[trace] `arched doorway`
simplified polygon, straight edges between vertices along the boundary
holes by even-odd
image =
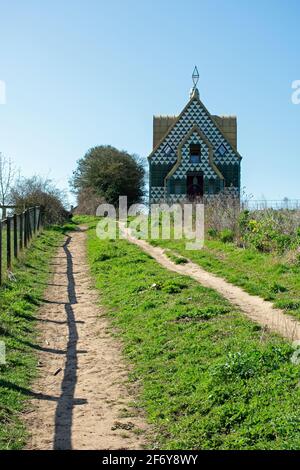
[[[202,197],[203,195],[204,189],[203,174],[201,173],[189,173],[187,176],[187,193],[188,197],[192,199],[196,197]]]

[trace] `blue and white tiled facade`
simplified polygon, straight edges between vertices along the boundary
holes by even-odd
[[[241,157],[225,137],[212,117],[197,96],[190,99],[186,107],[174,124],[149,156],[150,178],[150,203],[169,202],[178,202],[187,199],[187,174],[201,174],[203,178],[203,195],[210,194],[216,194],[226,187],[230,188],[238,194],[240,190],[240,165]],[[201,157],[199,162],[193,164],[190,157],[190,144],[199,144],[201,148]],[[177,188],[175,192],[174,185]]]
[[[205,178],[213,179],[217,178],[217,174],[210,164],[209,161],[209,150],[208,145],[204,142],[195,130],[192,134],[183,145],[181,151],[182,158],[179,166],[172,175],[174,179],[184,178],[186,175],[186,173],[191,171],[198,172],[202,171]],[[201,158],[200,162],[195,164],[190,162],[190,156],[189,149],[191,144],[201,144]]]

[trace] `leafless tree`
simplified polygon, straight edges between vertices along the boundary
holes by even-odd
[[[16,175],[16,169],[11,158],[5,157],[0,151],[0,203],[2,207],[2,218],[6,218],[6,205],[8,205],[9,201],[10,192]]]
[[[67,197],[65,192],[56,187],[54,183],[50,180],[37,175],[35,175],[29,178],[18,178],[10,192],[10,200],[19,212],[29,207],[40,206],[43,208],[44,216],[44,222],[47,224],[59,224],[64,222],[68,216],[68,213],[65,207],[67,203]]]
[[[75,214],[92,215],[96,214],[97,207],[106,201],[100,196],[91,188],[87,188],[83,189],[78,193],[77,198],[77,206],[73,212]]]

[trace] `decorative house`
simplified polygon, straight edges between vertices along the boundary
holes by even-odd
[[[241,157],[237,150],[237,124],[236,117],[211,115],[200,99],[197,84],[199,76],[196,66],[192,77],[194,85],[190,93],[189,101],[179,116],[153,116],[153,150],[148,158],[150,182],[149,183],[150,203],[170,202],[170,203],[188,200],[202,199],[219,193],[225,190],[231,192],[239,198],[240,192],[240,171]]]

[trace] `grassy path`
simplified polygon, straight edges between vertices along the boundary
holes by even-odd
[[[273,302],[274,306],[300,319],[300,264],[297,253],[292,253],[284,255],[265,253],[261,253],[253,249],[246,249],[240,248],[231,243],[223,243],[219,241],[206,240],[204,249],[200,250],[187,251],[185,248],[185,240],[154,240],[150,242],[153,246],[158,246],[167,249],[176,254],[186,257],[206,270],[213,273],[242,288],[250,294],[259,296],[265,300]]]
[[[124,352],[133,366],[130,378],[140,391],[140,403],[157,432],[153,440],[153,446],[166,449],[300,449],[299,380],[299,367],[289,361],[294,350],[283,339],[265,330],[245,317],[219,294],[184,276],[168,271],[139,248],[123,240],[100,241],[96,235],[93,223],[88,235],[88,251],[91,268],[104,305],[124,343]]]
[[[98,293],[92,287],[86,256],[86,234],[82,231],[73,231],[59,248],[53,261],[54,273],[43,300],[44,304],[39,311],[38,316],[40,322],[39,353],[40,373],[32,388],[32,399],[25,418],[31,438],[27,445],[28,449],[122,449],[140,449],[144,441],[144,431],[146,427],[140,412],[129,405],[134,399],[134,395],[130,395],[126,385],[128,366],[124,363],[120,351],[120,343],[110,334],[108,321],[99,303]]]
[[[186,259],[176,258],[174,255],[168,256],[166,251],[160,247],[156,247],[143,240],[135,238],[131,235],[130,230],[123,227],[123,232],[126,233],[127,239],[138,246],[155,259],[164,267],[179,274],[189,276],[207,287],[214,289],[239,308],[251,319],[274,332],[279,334],[291,341],[300,340],[300,322],[278,309],[275,309],[272,303],[264,300],[257,296],[250,295],[239,287],[233,285],[201,268],[196,264]]]
[[[36,325],[37,321],[36,312],[41,302],[42,295],[50,275],[50,262],[62,238],[61,231],[47,230],[33,241],[29,249],[24,252],[23,257],[14,267],[15,282],[8,282],[0,288],[0,341],[4,341],[6,348],[6,364],[0,365],[0,450],[23,448],[27,438],[26,430],[21,418],[21,413],[31,395],[30,385],[36,374],[37,362],[37,357],[36,353],[38,348],[36,333]]]
[[[138,247],[123,240],[101,241],[96,237],[94,221],[88,233],[88,258],[102,307],[97,306],[98,295],[89,278],[84,245],[84,234],[76,232],[62,244],[62,234],[50,231],[38,239],[29,252],[25,263],[16,272],[18,283],[9,285],[0,295],[2,314],[1,333],[8,345],[8,365],[0,367],[0,438],[1,448],[22,448],[27,438],[20,413],[30,397],[30,405],[23,417],[33,432],[28,448],[136,448],[144,442],[143,430],[146,426],[141,416],[145,413],[154,430],[146,446],[165,449],[300,449],[299,367],[291,362],[292,348],[285,340],[245,318],[239,310],[215,291],[177,273],[168,271]],[[43,292],[49,281],[49,263],[56,249],[60,250],[51,267],[55,274],[44,297]],[[127,387],[122,386],[129,374],[133,395],[129,396]],[[37,351],[39,356],[39,378],[30,386],[36,374]],[[112,323],[122,343],[107,330]],[[35,334],[36,323],[40,325],[41,334],[38,341]],[[34,312],[41,305],[39,316]],[[121,344],[126,360],[121,356]]]

